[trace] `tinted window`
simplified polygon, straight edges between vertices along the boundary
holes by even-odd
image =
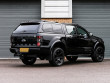
[[[83,29],[81,28],[77,28],[78,34],[83,35],[88,33]]]
[[[70,35],[74,35],[76,33],[75,30],[75,26],[69,25],[66,26],[67,31]]]
[[[51,32],[52,30],[52,25],[50,24],[44,24],[43,27],[43,31],[46,32]]]
[[[61,24],[53,24],[53,32],[58,33],[62,33],[62,29]]]
[[[16,33],[36,33],[39,26],[40,25],[21,25],[13,32]]]
[[[85,30],[81,28],[77,28],[77,31],[79,35],[85,37],[83,38],[88,38],[88,34]]]

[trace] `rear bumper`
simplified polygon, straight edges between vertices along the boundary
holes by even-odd
[[[23,53],[22,53],[18,50],[21,48],[10,48],[10,52],[16,54],[20,54],[18,55],[22,54],[33,55],[41,55],[39,56],[43,55],[46,56],[47,54],[47,56],[51,54],[49,53],[51,53],[49,48],[47,47],[41,47],[37,48],[27,47],[29,48],[29,52],[25,53],[27,52]]]
[[[29,48],[29,52],[27,53],[23,53],[26,54],[39,54],[40,52],[40,48]],[[19,54],[20,53],[19,48],[10,48],[10,52],[17,54],[18,53]]]
[[[14,56],[19,56],[21,59],[22,56],[33,57],[39,57],[40,59],[44,59],[51,60],[52,59],[51,52],[49,47],[41,47],[37,48],[27,47],[29,48],[29,52],[25,52],[25,53],[18,51],[20,50],[20,46],[19,48],[10,48],[10,52],[14,53]]]

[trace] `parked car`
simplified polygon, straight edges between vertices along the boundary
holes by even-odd
[[[105,49],[104,42],[101,38],[94,36],[93,35],[93,34],[89,32],[85,29],[77,24],[69,24],[52,22],[44,21],[37,21],[35,22],[25,22],[20,24],[13,32],[11,36],[11,46],[10,50],[13,54],[14,52],[14,56],[19,56],[23,63],[27,65],[31,65],[35,63],[36,59],[36,58],[40,58],[42,60],[46,59],[47,60],[48,60],[51,65],[58,66],[62,65],[64,62],[64,57],[65,57],[71,62],[75,62],[78,58],[80,56],[91,57],[94,62],[102,62],[104,59],[104,53]]]

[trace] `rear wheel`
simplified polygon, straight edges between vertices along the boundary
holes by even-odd
[[[93,55],[92,56],[92,60],[95,62],[102,62],[104,59],[104,48],[100,46],[98,46],[95,50]]]
[[[78,57],[79,56],[66,56],[67,60],[71,62],[76,62],[76,61]]]
[[[49,61],[50,64],[56,66],[61,66],[64,62],[64,50],[61,48],[58,47],[54,49],[52,55],[52,60]]]
[[[36,59],[35,57],[25,57],[21,59],[24,64],[27,65],[33,65],[35,63]]]

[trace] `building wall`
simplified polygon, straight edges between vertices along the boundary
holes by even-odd
[[[73,23],[76,23],[86,28],[88,31],[93,33],[93,35],[100,37],[104,40],[105,44],[105,57],[110,57],[110,42],[109,44],[110,38],[110,2],[100,1],[95,2],[93,1],[87,1],[83,2],[83,1],[78,2],[77,0],[77,2],[73,1],[72,6],[72,10],[73,8],[72,13],[73,17],[72,19]]]
[[[8,0],[10,1],[6,0],[8,1],[0,1],[0,58],[12,58],[13,56],[12,52],[11,54],[9,50],[10,46],[10,38],[11,34],[16,27],[22,22],[31,20],[35,20],[39,19],[40,21],[41,17],[41,0],[32,1],[24,0],[18,0],[20,1],[12,0],[14,1],[10,0],[12,1]]]
[[[71,0],[73,1],[72,4],[72,17],[58,17],[50,18],[44,17],[46,18],[41,18],[41,0],[6,0],[1,0],[0,3],[0,58],[13,58],[13,54],[9,52],[10,44],[10,36],[14,29],[18,26],[20,22],[32,20],[45,20],[54,21],[62,23],[76,23],[84,27],[89,31],[93,33],[95,35],[100,37],[104,40],[106,49],[105,52],[106,57],[108,58],[110,53],[110,42],[109,44],[110,38],[110,2],[107,0],[87,0]],[[54,12],[58,12],[60,11],[56,11]],[[51,1],[50,0],[46,0],[49,1]],[[61,0],[56,0],[59,1]],[[68,0],[63,0],[66,1]],[[48,12],[50,11],[45,11]],[[67,11],[62,11],[65,12]],[[53,1],[55,0],[52,0]]]

